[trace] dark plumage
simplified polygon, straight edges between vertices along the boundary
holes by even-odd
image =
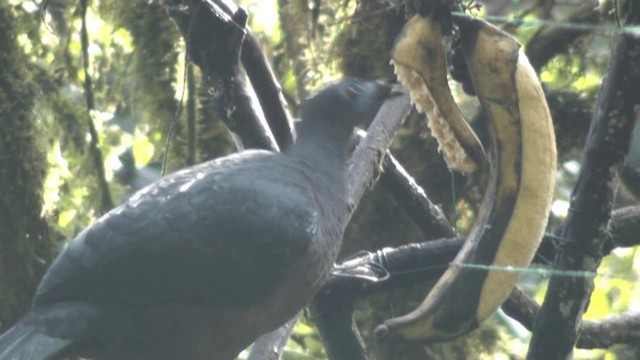
[[[46,273],[38,289],[32,310],[0,338],[0,360],[32,360],[74,355],[97,359],[231,359],[263,333],[280,326],[304,307],[325,279],[337,255],[349,211],[345,199],[345,162],[350,136],[355,124],[371,121],[389,90],[388,86],[347,78],[323,90],[301,104],[301,121],[297,125],[298,140],[282,153],[248,150],[173,173],[143,189],[79,234],[57,258]]]

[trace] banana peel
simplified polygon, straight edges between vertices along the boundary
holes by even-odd
[[[375,330],[379,337],[390,336],[410,341],[440,341],[452,339],[473,330],[496,310],[510,293],[519,277],[519,272],[497,270],[511,267],[519,268],[528,266],[544,234],[555,186],[556,155],[555,138],[552,120],[544,94],[536,74],[516,39],[482,20],[466,18],[455,20],[460,29],[460,44],[473,85],[488,119],[491,142],[489,148],[489,181],[477,219],[463,247],[453,262],[419,307],[409,314],[387,320]],[[418,57],[412,62],[398,60],[396,52],[403,48],[422,47],[425,40],[442,42],[437,31],[427,35],[420,33],[436,27],[433,18],[416,15],[407,25],[394,49],[394,65],[409,68],[397,72],[400,77],[408,73],[422,78],[403,79],[410,93],[424,93],[423,87],[429,87],[435,107],[443,108],[452,106],[440,102],[434,93],[444,91],[442,84],[436,86],[430,85],[429,74],[447,72],[441,62],[419,62],[427,59]],[[497,266],[495,270],[482,269],[483,264]],[[442,117],[449,123],[458,122],[458,118]]]
[[[398,78],[409,91],[410,98],[419,112],[427,114],[427,123],[432,134],[438,143],[438,149],[443,155],[449,169],[465,173],[470,173],[482,167],[486,162],[486,153],[481,143],[463,116],[452,95],[447,79],[447,72],[444,46],[442,40],[442,29],[436,18],[438,15],[436,11],[432,11],[426,16],[416,15],[408,21],[394,46],[391,63]]]

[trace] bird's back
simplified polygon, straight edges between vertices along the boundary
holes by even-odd
[[[336,254],[343,227],[337,216],[335,203],[342,200],[341,186],[326,186],[313,172],[311,165],[287,155],[258,151],[250,151],[214,161],[170,175],[136,194],[79,235],[56,260],[41,283],[35,301],[37,306],[68,301],[90,303],[105,309],[104,314],[116,314],[119,319],[97,336],[125,346],[122,339],[115,341],[112,334],[144,334],[136,348],[147,349],[143,344],[164,344],[169,348],[183,349],[181,342],[189,342],[189,348],[198,349],[216,342],[206,335],[198,346],[193,335],[185,339],[169,334],[184,326],[183,333],[192,334],[189,327],[199,327],[198,334],[229,334],[227,342],[253,333],[241,319],[256,318],[255,336],[276,327],[294,315],[309,299],[326,276]],[[145,354],[139,353],[135,357],[143,359]],[[234,325],[241,328],[234,333]]]
[[[174,173],[141,190],[79,234],[56,259],[45,275],[36,295],[33,309],[11,330],[0,338],[0,360],[35,360],[52,359],[62,354],[99,359],[200,359],[229,360],[261,334],[284,323],[305,306],[327,276],[338,252],[349,212],[345,197],[345,158],[353,125],[372,118],[389,89],[377,83],[346,79],[327,88],[302,104],[298,140],[282,153],[247,151],[212,161]],[[42,349],[41,353],[33,355],[32,349]]]

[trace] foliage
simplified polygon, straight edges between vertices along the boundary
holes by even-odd
[[[0,1],[0,124],[2,129],[0,133],[0,211],[0,264],[6,266],[0,273],[0,327],[15,320],[17,315],[25,310],[36,285],[36,280],[44,270],[43,261],[51,258],[54,253],[53,242],[46,223],[40,216],[42,205],[42,187],[46,171],[46,165],[44,159],[44,145],[38,137],[41,128],[32,116],[35,104],[36,88],[28,69],[28,61],[17,40],[20,29],[16,24],[16,18],[12,10],[4,1]]]

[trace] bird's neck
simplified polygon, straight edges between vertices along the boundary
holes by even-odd
[[[294,144],[285,151],[292,156],[300,158],[320,171],[329,171],[332,173],[338,172],[342,175],[344,171],[350,137],[353,130],[347,127],[331,126],[325,123],[310,121],[301,121],[296,124],[296,128],[297,138]]]
[[[345,127],[332,127],[327,124],[303,121],[296,124],[297,137],[295,143],[284,151],[290,156],[294,157],[301,168],[304,168],[307,175],[307,180],[311,182],[315,190],[314,197],[318,207],[320,215],[330,226],[323,229],[322,238],[327,240],[318,245],[328,254],[329,258],[334,259],[337,254],[344,230],[350,211],[346,198],[346,163],[350,140],[353,129]]]

